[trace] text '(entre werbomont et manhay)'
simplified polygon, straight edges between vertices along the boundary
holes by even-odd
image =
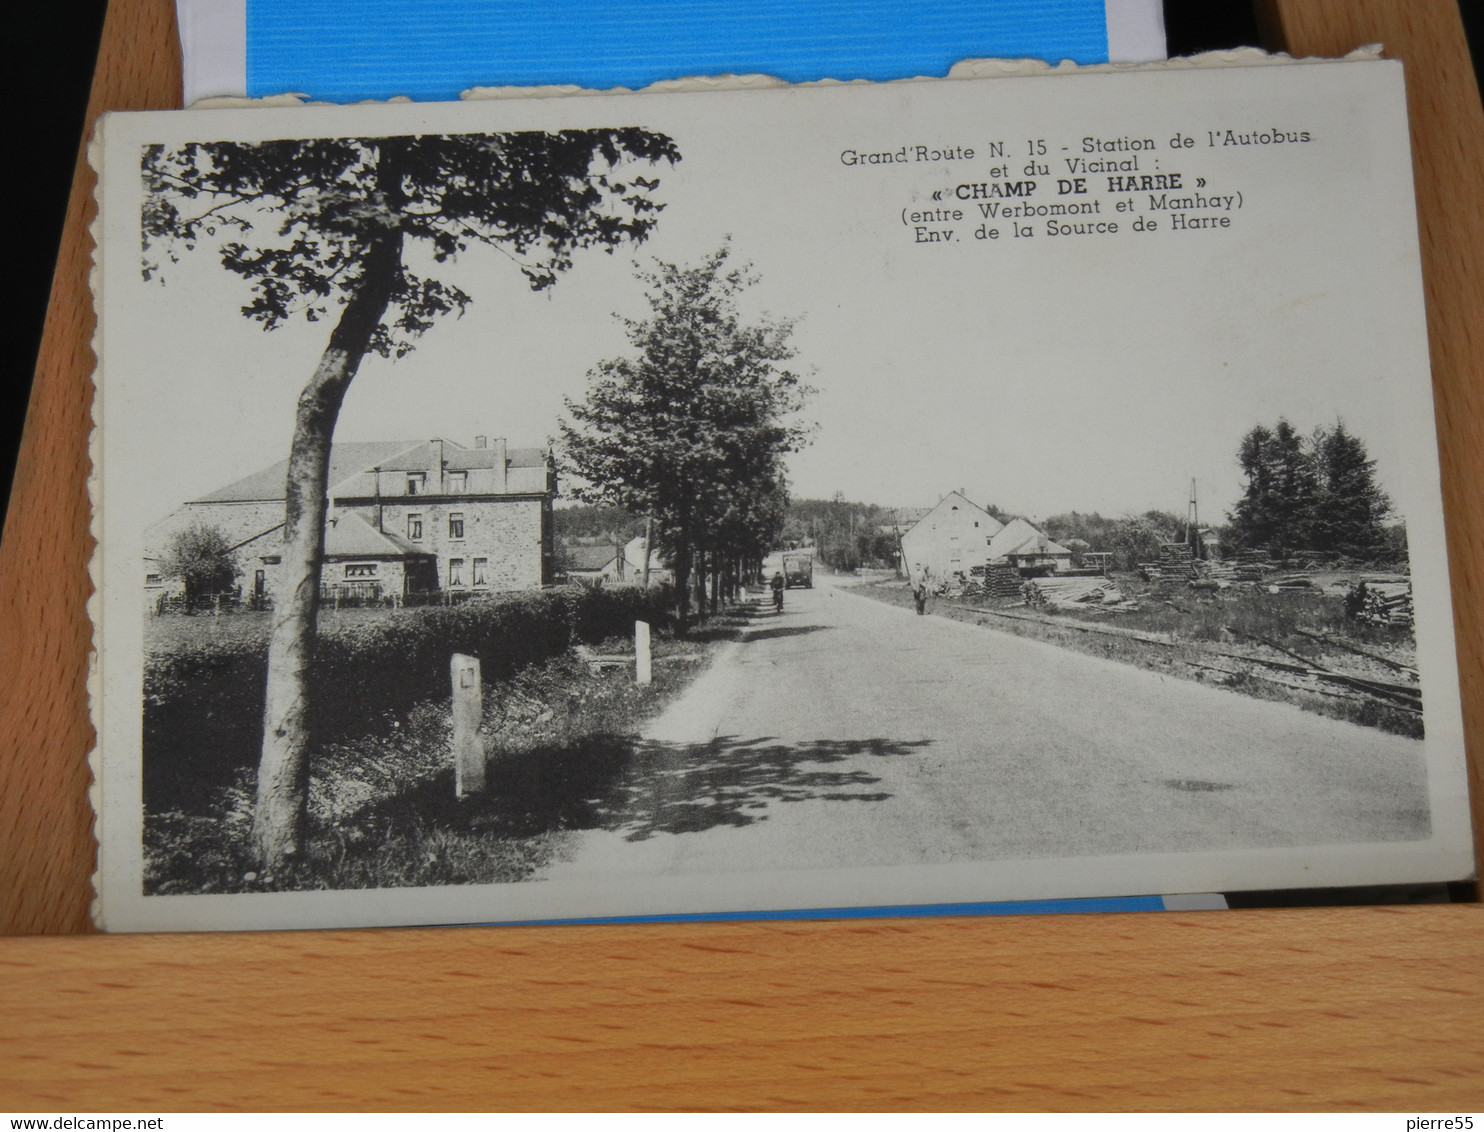
[[[1240,129],[1226,126],[1187,133],[1180,130],[1161,143],[1148,136],[1082,137],[1061,145],[1058,138],[1034,137],[1017,144],[1000,140],[971,144],[931,145],[914,142],[886,148],[848,148],[839,152],[839,163],[853,169],[952,166],[954,175],[968,174],[928,193],[914,192],[914,202],[901,208],[898,220],[915,245],[933,245],[1013,239],[1117,236],[1121,233],[1198,233],[1232,229],[1247,201],[1242,188],[1201,172],[1202,152],[1215,150],[1260,153],[1305,146],[1315,139],[1310,129],[1272,126]]]

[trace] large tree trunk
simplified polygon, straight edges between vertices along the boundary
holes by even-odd
[[[361,281],[347,302],[314,374],[299,397],[287,473],[284,545],[268,652],[263,741],[258,775],[253,837],[266,874],[271,874],[301,852],[309,780],[308,681],[315,640],[331,446],[342,401],[396,288],[401,273],[402,231],[391,223],[401,202],[394,165],[384,148],[378,170],[389,225],[368,238]]]

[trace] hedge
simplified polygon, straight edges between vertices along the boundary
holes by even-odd
[[[380,620],[339,627],[319,636],[310,676],[311,732],[320,740],[334,740],[384,732],[417,703],[441,700],[449,695],[449,659],[456,652],[480,657],[485,682],[500,681],[531,664],[561,655],[575,642],[594,644],[607,638],[631,634],[634,620],[647,620],[658,627],[669,625],[674,596],[667,587],[651,588],[576,588],[505,595],[449,606],[401,610]],[[147,657],[144,669],[143,742],[145,810],[204,812],[219,789],[232,783],[241,770],[255,766],[260,751],[267,648],[260,638],[197,643]]]

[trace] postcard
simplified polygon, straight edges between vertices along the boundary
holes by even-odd
[[[99,127],[94,515],[97,922],[111,930],[333,927],[924,906],[1463,880],[1474,867],[1401,65],[1367,58],[1275,64],[1055,70],[1023,76],[344,107],[295,106],[108,115]]]

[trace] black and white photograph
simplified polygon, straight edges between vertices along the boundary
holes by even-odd
[[[108,116],[91,153],[100,178],[94,285],[98,309],[93,495],[98,924],[109,930],[319,927],[891,908],[1456,881],[1474,869],[1401,67],[1363,57],[1349,61],[1049,69],[948,79],[330,107],[288,105]]]

